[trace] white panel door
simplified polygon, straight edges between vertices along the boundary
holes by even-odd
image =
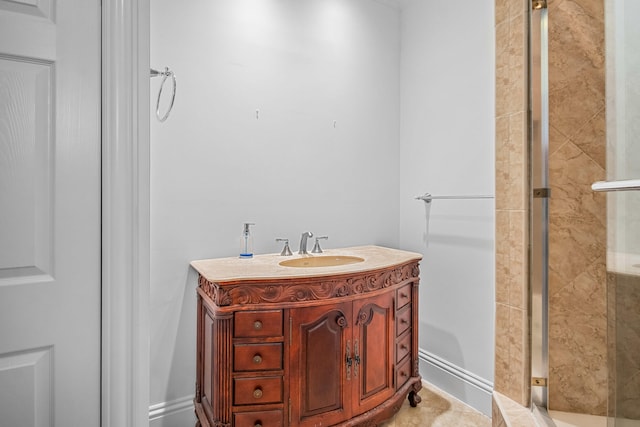
[[[100,426],[100,209],[101,194],[100,83],[101,51],[100,0],[0,0],[0,427],[59,426]]]

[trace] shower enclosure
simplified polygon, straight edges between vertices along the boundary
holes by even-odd
[[[628,427],[640,425],[640,190],[640,31],[635,23],[640,16],[640,2],[633,0],[533,0],[530,17],[531,185],[530,275],[531,349],[531,394],[533,411],[548,425]]]

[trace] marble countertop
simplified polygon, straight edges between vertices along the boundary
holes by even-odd
[[[411,261],[418,261],[422,259],[422,254],[378,246],[359,246],[345,248],[327,249],[321,254],[282,256],[275,254],[256,255],[249,259],[241,259],[237,257],[222,258],[192,261],[190,265],[202,276],[209,281],[214,283],[233,282],[241,280],[265,280],[316,277],[361,272],[389,267]],[[278,264],[282,261],[299,258],[309,258],[319,256],[355,256],[364,258],[363,262],[339,266],[323,267],[286,267]]]

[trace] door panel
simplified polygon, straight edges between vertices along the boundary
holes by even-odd
[[[51,88],[52,65],[44,62],[29,62],[24,59],[0,57],[0,138],[2,142],[0,156],[0,198],[2,205],[0,221],[0,285],[31,283],[35,280],[51,280],[52,254],[52,211],[51,207],[52,157],[51,137],[52,131]]]
[[[393,297],[389,294],[366,300],[366,304],[356,303],[353,310],[357,315],[355,322],[354,337],[356,360],[359,366],[356,370],[357,378],[357,395],[359,399],[360,411],[367,410],[373,408],[389,398],[395,392],[392,369],[395,345],[395,332],[393,316]]]
[[[291,348],[291,399],[299,399],[299,405],[293,405],[292,417],[294,424],[298,421],[300,426],[330,425],[346,417],[350,403],[350,390],[346,390],[342,387],[343,379],[351,375],[351,371],[347,372],[346,359],[347,346],[351,345],[351,303],[328,307],[320,307],[291,310],[292,325]]]
[[[0,424],[14,426],[98,426],[100,422],[100,159],[100,2],[96,0],[64,0],[12,1],[0,0],[0,415]]]

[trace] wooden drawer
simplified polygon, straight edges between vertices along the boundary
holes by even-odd
[[[255,337],[273,337],[282,336],[283,333],[282,310],[271,310],[269,311],[257,311],[237,312],[234,316],[234,337],[244,337],[248,338]]]
[[[403,309],[399,310],[396,316],[396,337],[398,337],[411,326],[411,306],[407,304]]]
[[[396,291],[396,308],[399,309],[411,302],[412,288],[412,283],[404,286]]]
[[[282,377],[261,377],[257,378],[238,378],[234,379],[234,405],[247,405],[273,403],[278,403],[282,402],[282,396],[283,384]]]
[[[409,356],[396,367],[395,375],[396,389],[400,388],[403,385],[408,381],[411,376],[411,359]]]
[[[234,427],[283,427],[283,412],[280,410],[275,410],[273,411],[264,411],[256,412],[236,413],[234,416]]]
[[[397,340],[396,347],[396,363],[402,360],[410,353],[411,349],[411,338],[412,338],[410,333],[407,333]]]
[[[282,369],[282,343],[273,343],[269,344],[234,344],[234,371],[252,371],[275,370]]]

